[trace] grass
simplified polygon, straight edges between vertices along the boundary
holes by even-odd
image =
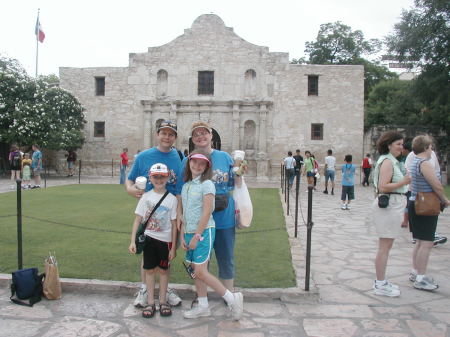
[[[120,185],[67,185],[38,190],[26,191],[22,192],[23,234],[23,268],[36,266],[43,270],[44,259],[49,251],[56,251],[61,277],[132,281],[139,281],[139,269],[141,256],[129,255],[128,248],[136,200],[128,196]],[[295,285],[295,275],[292,267],[290,249],[277,189],[254,189],[250,191],[254,209],[253,227],[237,231],[235,252],[236,274],[236,285],[240,287],[289,287]],[[17,239],[16,192],[0,193],[0,273],[10,273],[17,268]],[[172,264],[171,283],[191,283],[181,263],[185,252],[179,249],[175,260]],[[211,264],[211,272],[218,272],[214,257]]]
[[[447,197],[450,198],[450,185],[448,185],[444,187],[444,190]]]

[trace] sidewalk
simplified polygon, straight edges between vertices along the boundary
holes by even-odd
[[[56,301],[43,300],[32,308],[18,306],[9,302],[9,291],[4,282],[0,282],[0,336],[37,336],[41,337],[86,336],[122,337],[141,336],[176,336],[261,337],[265,336],[334,337],[402,337],[406,336],[425,337],[444,337],[450,335],[450,292],[449,243],[432,249],[428,271],[441,286],[435,293],[415,290],[408,280],[412,247],[408,231],[404,230],[403,236],[395,242],[389,261],[387,274],[390,280],[400,286],[402,293],[399,298],[378,297],[371,293],[374,271],[373,261],[376,251],[377,240],[368,223],[370,204],[373,194],[372,188],[364,188],[357,185],[356,190],[356,200],[349,211],[341,211],[340,206],[340,187],[336,191],[336,196],[325,195],[321,191],[314,194],[312,241],[311,292],[303,292],[306,242],[306,228],[299,213],[298,239],[293,237],[294,208],[295,194],[291,192],[291,215],[286,217],[294,265],[297,273],[298,287],[297,291],[279,289],[271,293],[262,289],[244,291],[245,299],[244,317],[238,322],[230,321],[223,301],[214,296],[210,301],[213,317],[194,320],[185,320],[181,313],[189,308],[193,294],[182,290],[183,306],[173,309],[173,316],[169,318],[161,317],[157,314],[151,319],[145,320],[131,305],[133,297],[112,284],[96,290],[82,284],[64,292],[63,299]],[[441,235],[450,236],[450,211],[446,210],[439,220],[438,230]],[[302,185],[300,196],[300,203],[305,222],[307,195]]]

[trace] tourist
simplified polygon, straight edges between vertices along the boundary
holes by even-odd
[[[150,168],[157,163],[164,163],[168,168],[169,172],[169,176],[166,188],[169,192],[178,197],[181,190],[177,188],[178,181],[181,180],[181,160],[176,150],[172,148],[177,138],[177,126],[175,122],[168,120],[161,123],[157,129],[156,135],[158,144],[154,147],[140,152],[136,158],[126,180],[125,185],[127,193],[136,198],[141,198],[144,192],[147,192],[153,188],[151,181],[147,184],[144,190],[138,189],[135,184],[136,178],[140,176],[148,177]],[[147,304],[147,290],[145,272],[141,267],[141,286],[133,305],[137,307],[145,307]],[[173,289],[168,289],[168,302],[173,306],[181,305],[181,299]]]
[[[210,156],[212,164],[213,177],[211,179],[215,186],[216,191],[215,202],[215,208],[213,215],[216,231],[215,241],[213,246],[218,266],[218,275],[223,285],[232,292],[234,292],[234,284],[235,270],[234,257],[235,235],[235,207],[232,195],[235,185],[241,183],[241,178],[233,174],[233,160],[228,153],[218,150],[212,148],[212,128],[205,122],[200,121],[193,124],[191,130],[192,139],[195,149]],[[206,292],[206,285],[204,289],[200,289],[201,294]],[[179,219],[178,229],[180,229],[181,219]],[[183,168],[186,164],[187,158],[183,162]]]
[[[332,151],[330,148],[327,152],[327,156],[325,158],[325,165],[324,169],[325,177],[325,189],[323,192],[324,194],[328,194],[328,182],[330,179],[331,183],[331,195],[334,195],[334,191],[335,183],[334,184],[335,176],[335,168],[336,158],[332,155]]]
[[[303,163],[304,165],[303,158],[301,155],[300,149],[297,149],[296,151],[296,155],[292,157],[296,160],[295,171],[295,173],[298,180],[298,183],[300,183],[301,170]]]
[[[413,283],[414,288],[421,290],[427,290],[431,291],[438,288],[438,284],[430,277],[426,276],[428,262],[431,249],[434,243],[436,227],[437,227],[438,215],[433,216],[417,215],[416,213],[414,200],[415,200],[418,192],[435,192],[441,201],[443,206],[448,207],[450,202],[446,196],[433,166],[429,161],[432,156],[432,141],[430,137],[426,135],[422,135],[414,138],[412,148],[415,156],[409,167],[412,179],[411,190],[411,194],[409,206],[409,221],[413,235],[416,241],[412,256],[412,270],[409,278]]]
[[[389,254],[394,241],[401,232],[400,222],[401,223],[406,202],[404,195],[408,189],[408,185],[411,181],[411,177],[402,171],[402,167],[396,158],[401,154],[403,146],[403,135],[395,131],[388,131],[381,136],[377,143],[377,149],[380,155],[375,167],[374,176],[374,184],[378,197],[373,201],[372,208],[373,223],[377,233],[378,239],[378,249],[375,260],[376,280],[374,281],[373,288],[375,294],[384,296],[395,297],[400,296],[400,291],[398,286],[391,283],[386,279],[386,270]]]
[[[71,150],[69,150],[68,153],[66,161],[67,161],[68,173],[67,177],[73,177],[74,173],[74,169],[75,163],[77,159],[77,155],[75,151]]]
[[[126,170],[128,166],[128,160],[129,162],[128,153],[127,155],[128,150],[127,148],[123,148],[123,150],[121,154],[120,155],[121,159],[120,168],[120,184],[124,184],[125,183],[126,175]]]
[[[156,309],[154,296],[155,278],[155,274],[159,273],[159,311],[161,316],[172,316],[171,306],[167,302],[167,291],[169,279],[169,274],[168,270],[171,262],[176,256],[176,251],[177,231],[176,227],[177,209],[177,199],[173,194],[166,192],[166,184],[169,178],[169,172],[167,166],[161,163],[156,163],[150,169],[149,176],[153,189],[145,193],[140,199],[135,211],[136,216],[133,225],[129,249],[129,253],[136,254],[135,236],[140,223],[144,222],[146,226],[144,233],[145,237],[145,245],[143,251],[143,268],[145,271],[145,276],[147,288],[147,304],[144,308],[142,314],[143,318],[150,318],[154,316]],[[160,205],[155,209],[156,204]]]
[[[307,178],[308,186],[314,187],[314,178],[315,174],[314,169],[314,162],[312,157],[311,159],[311,152],[309,151],[305,151],[305,155],[306,159],[304,160],[305,170],[305,174]]]
[[[24,154],[24,158],[22,161],[22,188],[25,189],[30,189],[31,187],[31,167],[32,161],[30,158],[29,152]]]
[[[356,169],[355,165],[352,162],[352,155],[348,154],[344,158],[345,164],[341,167],[342,173],[342,188],[341,199],[342,203],[341,208],[343,210],[350,210],[349,205],[351,201],[355,199],[354,186],[354,177]]]
[[[11,189],[14,189],[16,186],[16,179],[20,179],[21,169],[22,156],[20,151],[16,144],[11,145],[11,150],[9,154],[9,162],[11,173]]]
[[[32,157],[32,162],[31,166],[33,173],[34,183],[34,187],[33,185],[32,189],[40,188],[41,179],[40,175],[43,167],[42,160],[42,154],[37,144],[33,144],[32,147],[33,152]]]
[[[373,163],[372,162],[370,153],[367,153],[365,158],[363,159],[362,163],[362,167],[364,175],[362,186],[369,186],[369,179]]]
[[[232,313],[234,320],[239,320],[243,312],[243,297],[241,292],[232,293],[214,276],[208,272],[208,265],[215,239],[215,223],[212,214],[214,210],[215,198],[215,187],[212,181],[212,170],[209,155],[194,151],[188,158],[185,166],[184,177],[184,184],[181,192],[182,200],[182,218],[181,229],[182,246],[186,253],[185,261],[194,269],[191,275],[194,279],[197,293],[198,305],[183,313],[185,318],[194,318],[210,316],[211,312],[209,308],[207,294],[207,285],[224,299]]]
[[[288,188],[291,189],[295,175],[296,160],[293,158],[292,153],[291,151],[288,151],[288,157],[284,158],[283,162],[285,166],[286,177],[288,180]]]

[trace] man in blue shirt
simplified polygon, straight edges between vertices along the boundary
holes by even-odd
[[[40,188],[41,177],[40,176],[42,168],[42,154],[37,144],[33,144],[32,147],[33,152],[32,157],[32,162],[31,166],[33,174],[35,185],[31,188]]]
[[[129,195],[139,199],[145,192],[150,191],[153,187],[149,179],[149,173],[151,166],[157,163],[163,163],[168,167],[169,173],[169,179],[166,186],[167,190],[178,198],[181,190],[177,188],[181,179],[181,160],[177,151],[173,146],[177,138],[177,126],[175,122],[167,120],[161,123],[157,130],[157,135],[158,145],[154,147],[141,152],[137,156],[129,173],[125,184],[126,190]],[[141,275],[142,283],[141,288],[134,302],[135,307],[145,307],[147,304],[147,297],[145,275],[144,271],[141,267]],[[181,304],[181,299],[174,291],[169,289],[167,296],[168,301],[170,305],[177,305]],[[140,176],[146,177],[148,180],[145,190],[138,189],[135,184],[135,179]]]

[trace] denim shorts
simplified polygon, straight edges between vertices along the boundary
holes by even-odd
[[[325,181],[327,182],[329,180],[334,181],[335,177],[335,171],[333,170],[326,170],[325,175]]]
[[[219,274],[219,278],[226,280],[233,279],[235,274],[234,257],[235,233],[235,226],[230,228],[220,229],[216,229],[216,235],[214,243],[214,248],[218,266]]]
[[[212,248],[215,238],[215,227],[211,227],[205,229],[202,234],[203,241],[198,241],[195,250],[191,250],[191,249],[186,252],[185,259],[186,262],[196,264],[202,264],[209,261],[210,259]],[[188,246],[190,241],[194,235],[194,233],[185,233],[184,236],[186,244]]]

